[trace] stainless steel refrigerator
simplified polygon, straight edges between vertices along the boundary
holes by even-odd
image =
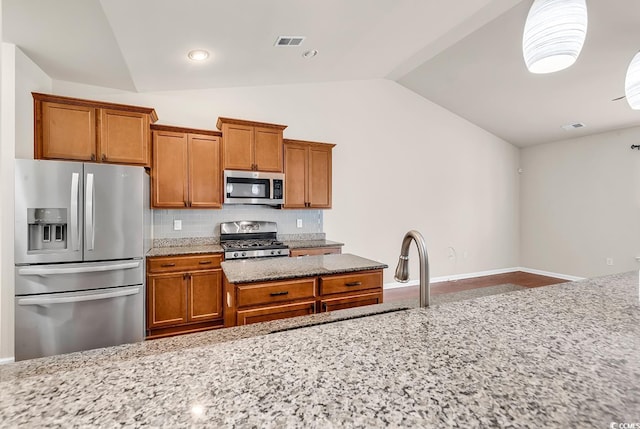
[[[45,160],[15,160],[15,359],[20,360],[139,341],[144,338],[144,256],[150,245],[149,178],[143,167]]]

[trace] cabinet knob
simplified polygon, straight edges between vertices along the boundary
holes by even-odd
[[[187,207],[188,207],[188,202],[186,201],[184,201],[184,206]]]
[[[104,154],[102,154],[102,161],[105,162],[107,161],[107,156]]]
[[[95,154],[91,154],[91,158],[90,156],[91,161],[95,161],[96,159],[96,158]]]

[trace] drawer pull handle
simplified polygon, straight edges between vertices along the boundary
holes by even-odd
[[[173,267],[177,264],[173,263],[165,263],[161,264],[161,267]]]
[[[362,285],[362,282],[358,281],[353,282],[345,283],[345,286],[357,286]]]
[[[286,291],[282,291],[278,292],[274,292],[270,293],[270,296],[279,296],[286,295],[290,292]]]
[[[205,265],[210,264],[213,262],[209,260],[206,261],[200,261],[199,264],[201,265]]]

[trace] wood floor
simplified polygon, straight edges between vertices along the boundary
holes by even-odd
[[[516,272],[486,276],[467,279],[435,283],[431,284],[431,295],[454,292],[504,284],[508,283],[531,288],[544,286],[566,282],[567,280],[544,276],[522,272]],[[384,301],[386,302],[414,298],[419,298],[419,286],[408,286],[410,287],[397,288],[384,290]]]

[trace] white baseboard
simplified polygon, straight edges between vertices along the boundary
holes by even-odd
[[[14,357],[11,357],[7,358],[0,358],[0,365],[12,363],[15,361]]]
[[[430,283],[435,283],[467,279],[492,275],[502,274],[520,271],[529,273],[558,278],[571,281],[583,280],[585,278],[568,275],[521,267],[511,267],[502,269],[490,270],[478,272],[435,277],[430,278]],[[406,283],[396,282],[390,282],[383,285],[383,289],[392,289],[419,285],[419,280],[412,280]]]
[[[533,274],[541,275],[545,276],[558,278],[566,280],[573,281],[584,280],[584,277],[580,277],[552,272],[534,269],[523,267],[519,267],[518,270],[521,271]]]

